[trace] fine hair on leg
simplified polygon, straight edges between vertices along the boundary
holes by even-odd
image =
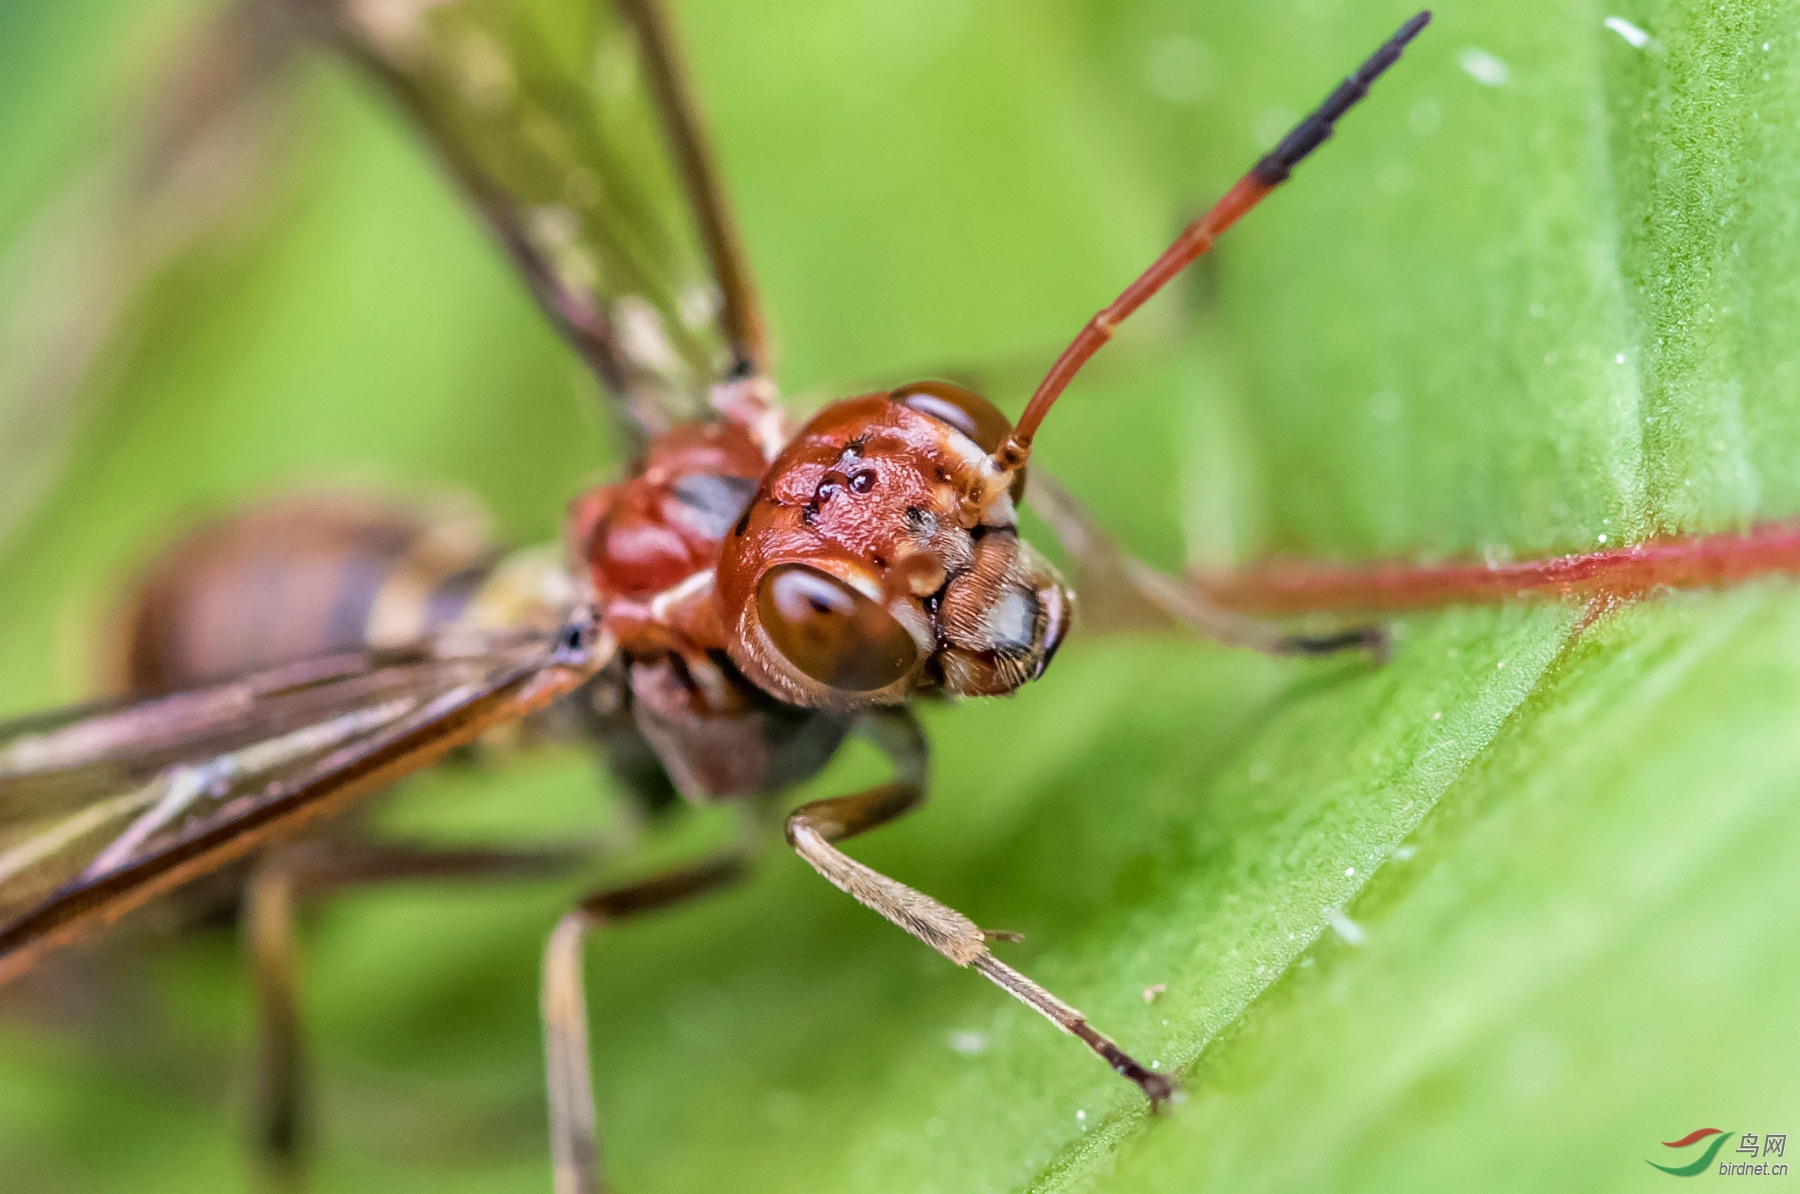
[[[866,715],[857,727],[894,760],[897,774],[895,781],[853,794],[809,803],[793,811],[787,822],[787,838],[794,849],[828,881],[959,966],[970,967],[1084,1043],[1118,1073],[1138,1086],[1154,1107],[1173,1095],[1174,1087],[1169,1078],[1148,1070],[1089,1024],[1083,1014],[990,953],[991,941],[1015,939],[1017,935],[984,931],[964,914],[843,854],[834,844],[894,820],[919,805],[924,799],[927,751],[923,735],[911,713],[895,710]]]

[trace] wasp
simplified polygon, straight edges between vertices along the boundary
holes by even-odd
[[[615,401],[635,457],[626,477],[575,497],[560,545],[505,552],[467,521],[338,494],[294,497],[239,514],[181,541],[150,568],[127,603],[119,663],[129,702],[53,713],[0,728],[0,982],[149,901],[237,868],[262,1023],[259,1140],[274,1162],[292,1167],[301,1105],[290,917],[298,893],[323,885],[405,875],[511,872],[527,861],[503,853],[417,851],[358,839],[338,828],[361,799],[503,728],[522,724],[600,744],[625,786],[648,802],[774,801],[822,769],[850,734],[867,738],[893,761],[890,782],[785,811],[786,843],[828,881],[957,965],[975,971],[1082,1043],[1156,1106],[1176,1087],[994,951],[1009,937],[844,853],[843,842],[917,809],[927,791],[927,744],[910,707],[920,699],[1008,695],[1046,671],[1076,618],[1076,593],[1018,531],[1019,503],[1030,500],[1083,572],[1122,585],[1190,628],[1225,642],[1288,655],[1383,647],[1378,628],[1302,637],[1207,605],[1190,587],[1124,554],[1065,491],[1028,471],[1034,439],[1068,384],[1122,323],[1291,175],[1431,19],[1425,12],[1408,21],[1069,342],[1013,421],[983,395],[947,381],[920,381],[832,402],[796,427],[779,402],[757,293],[665,15],[654,0],[617,0],[593,13],[593,76],[546,52],[497,69],[489,53],[521,27],[505,5],[384,5],[288,0],[297,21],[378,82],[410,117],[511,256],[538,302]],[[745,872],[746,856],[732,851],[585,897],[552,928],[543,956],[542,1004],[556,1189],[602,1188],[581,964],[594,929],[725,886]]]

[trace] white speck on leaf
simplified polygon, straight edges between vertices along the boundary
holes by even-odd
[[[1610,16],[1603,21],[1605,27],[1615,32],[1631,46],[1640,49],[1646,46],[1650,40],[1650,35],[1642,29],[1622,17]]]
[[[1473,47],[1467,47],[1458,54],[1458,63],[1467,74],[1478,82],[1488,86],[1497,87],[1504,86],[1510,79],[1510,70],[1501,59],[1483,50]]]
[[[954,1052],[967,1056],[979,1055],[988,1049],[988,1038],[983,1032],[966,1030],[952,1032],[948,1039],[949,1046]]]
[[[1401,861],[1408,861],[1415,857],[1417,852],[1416,847],[1409,845],[1403,845],[1396,848],[1393,853],[1394,858]]]
[[[1366,934],[1363,928],[1337,908],[1325,908],[1324,914],[1328,923],[1341,939],[1351,946],[1361,946],[1366,940]]]

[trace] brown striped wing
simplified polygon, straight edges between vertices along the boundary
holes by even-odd
[[[352,653],[285,666],[199,690],[111,708],[42,717],[0,727],[0,982],[29,966],[41,951],[308,824],[431,762],[490,728],[519,719],[581,684],[605,661],[585,617],[552,634],[527,636],[442,658],[423,650]]]
[[[655,0],[285,0],[397,101],[498,235],[542,306],[619,402],[628,429],[640,438],[708,414],[707,391],[728,376],[760,375],[765,367],[762,323],[749,275],[703,140],[667,20]]]

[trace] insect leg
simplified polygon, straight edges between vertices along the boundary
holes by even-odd
[[[301,1186],[302,1121],[310,1087],[296,989],[293,924],[296,871],[279,852],[257,868],[245,890],[242,928],[251,976],[256,1013],[256,1061],[253,1080],[253,1153],[267,1183],[277,1189],[297,1189]]]
[[[300,1189],[310,1083],[299,1005],[294,926],[297,901],[349,887],[406,879],[513,878],[549,873],[578,861],[579,851],[479,850],[438,849],[338,838],[306,840],[273,852],[257,865],[245,889],[242,922],[256,1009],[256,1051],[253,1148],[268,1184],[278,1190]]]
[[[1245,615],[1210,602],[1195,586],[1168,575],[1127,553],[1072,494],[1051,478],[1034,471],[1029,482],[1028,503],[1047,522],[1078,569],[1076,586],[1085,607],[1099,609],[1126,623],[1167,618],[1221,644],[1250,648],[1271,655],[1323,655],[1360,647],[1385,660],[1388,650],[1388,635],[1380,625],[1357,626],[1321,635],[1292,635],[1277,624]]]
[[[544,1030],[555,1194],[597,1194],[604,1189],[592,1085],[583,961],[585,939],[591,930],[637,914],[661,908],[736,882],[746,871],[744,856],[734,853],[670,871],[648,881],[591,895],[562,917],[551,934],[544,953],[541,1002]]]
[[[893,782],[850,795],[813,802],[794,810],[787,822],[787,838],[795,850],[830,882],[958,965],[970,967],[1089,1046],[1119,1074],[1136,1084],[1154,1106],[1173,1095],[1171,1080],[1144,1067],[1090,1025],[1082,1013],[992,955],[988,942],[1012,935],[983,930],[959,912],[844,855],[833,844],[893,820],[917,807],[924,799],[927,750],[923,735],[911,714],[891,710],[866,717],[857,727],[893,758],[899,776]]]

